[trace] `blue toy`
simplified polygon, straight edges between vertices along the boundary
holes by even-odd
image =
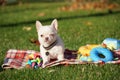
[[[106,62],[114,60],[113,59],[113,55],[111,51],[106,48],[99,47],[95,47],[97,48],[93,48],[90,52],[90,55],[91,59],[95,62],[101,61]],[[100,57],[100,54],[104,56],[104,58]]]
[[[27,67],[30,68],[35,68],[35,69],[42,66],[42,58],[40,57],[36,57],[36,58],[31,60],[29,59],[26,64],[27,64]],[[28,65],[29,65],[29,66],[28,67]]]
[[[31,60],[28,60],[27,64],[32,65],[32,64]]]
[[[92,61],[91,57],[87,56],[80,56],[79,60],[84,61],[92,62],[90,61]]]

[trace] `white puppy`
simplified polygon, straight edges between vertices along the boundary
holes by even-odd
[[[41,56],[43,59],[43,66],[44,68],[46,64],[49,63],[50,59],[53,59],[64,60],[64,45],[61,39],[57,34],[58,26],[57,20],[55,18],[52,23],[51,24],[51,25],[42,26],[42,24],[38,21],[36,21],[36,26],[38,34],[38,39],[41,45],[40,46],[40,50]]]

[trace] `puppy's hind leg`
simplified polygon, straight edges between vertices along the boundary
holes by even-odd
[[[58,55],[57,59],[59,60],[57,61],[61,61],[64,60],[64,56],[65,55],[61,54],[59,55]]]

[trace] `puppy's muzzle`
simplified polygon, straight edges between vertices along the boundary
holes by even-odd
[[[48,37],[45,37],[45,40],[46,42],[50,40],[49,39]]]
[[[49,39],[50,38],[46,37],[45,40],[48,41]]]

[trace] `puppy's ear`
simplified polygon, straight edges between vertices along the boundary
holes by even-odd
[[[36,21],[36,25],[37,33],[42,25],[39,21]]]
[[[51,24],[51,28],[52,26],[57,32],[58,28],[58,24],[57,19],[54,19]]]

